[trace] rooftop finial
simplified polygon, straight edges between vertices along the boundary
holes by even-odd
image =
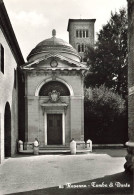
[[[54,28],[52,31],[52,36],[55,37],[56,35],[56,30]]]

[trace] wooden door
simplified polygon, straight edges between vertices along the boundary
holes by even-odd
[[[47,144],[50,145],[58,145],[62,144],[62,114],[47,114]]]

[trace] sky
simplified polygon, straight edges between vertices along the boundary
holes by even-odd
[[[16,36],[24,58],[26,61],[26,58],[32,49],[40,42],[48,38],[52,37],[52,30],[56,28],[56,36],[68,42],[69,42],[69,38],[67,28],[69,18],[72,19],[96,19],[95,26],[95,39],[97,39],[96,35],[102,27],[104,25],[105,25],[110,18],[111,12],[120,11],[118,10],[124,7],[127,8],[127,0],[3,0],[7,10],[10,19]]]

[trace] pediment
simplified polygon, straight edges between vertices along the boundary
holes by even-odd
[[[48,69],[75,69],[79,68],[80,69],[87,69],[87,66],[83,64],[82,63],[69,58],[61,55],[59,54],[49,54],[43,58],[41,58],[32,62],[24,64],[25,65],[20,68],[25,69],[45,69],[43,70]]]

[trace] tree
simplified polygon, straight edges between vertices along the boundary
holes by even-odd
[[[94,49],[89,46],[88,45],[87,49],[85,53],[85,56],[88,62],[88,66],[90,67],[90,72],[92,72],[92,74],[87,74],[85,78],[85,86],[88,87],[92,87],[99,86],[103,84],[104,84],[109,88],[111,88],[114,92],[118,92],[120,94],[125,98],[127,94],[127,58],[128,54],[127,49],[127,31],[128,27],[127,16],[125,9],[121,9],[119,12],[111,13],[111,17],[109,21],[106,25],[105,24],[98,34],[98,40]]]
[[[107,88],[103,85],[99,86],[101,87],[96,87],[93,89],[89,88],[85,90],[85,99],[84,112],[85,120],[84,118],[85,124],[85,140],[89,139],[93,140],[93,143],[101,144],[112,143],[125,143],[127,140],[127,133],[128,135],[127,126],[127,117],[125,101],[121,96],[113,92],[112,89]]]

